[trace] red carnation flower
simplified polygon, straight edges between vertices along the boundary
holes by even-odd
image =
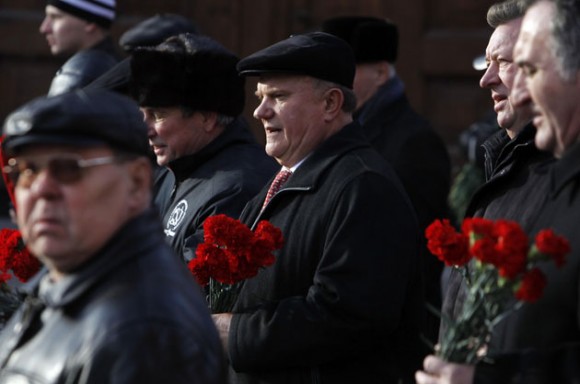
[[[565,257],[571,250],[568,240],[561,236],[556,235],[550,228],[545,230],[541,230],[536,236],[535,245],[540,252],[551,257],[555,264],[560,268],[565,262]]]
[[[37,273],[41,269],[41,264],[37,258],[30,254],[24,243],[19,230],[6,228],[0,231],[0,256],[0,272],[2,276],[1,280],[6,281],[11,277],[9,271],[11,271],[20,281],[25,282]]]
[[[530,302],[534,302],[538,300],[542,295],[544,289],[547,283],[547,279],[540,269],[534,268],[529,271],[525,273],[520,284],[515,293],[516,299],[523,301]]]
[[[481,218],[465,218],[462,224],[462,231],[465,235],[469,236],[474,234],[478,237],[491,237],[493,234],[494,226],[493,221],[487,219]]]
[[[455,231],[455,229],[450,223],[448,219],[441,220],[436,220],[425,229],[425,234],[428,241],[427,246],[430,252],[442,261],[449,266],[455,265],[460,266],[466,264],[470,259],[470,255],[468,251],[468,238],[464,235]]]
[[[496,265],[498,261],[498,256],[494,241],[491,238],[485,237],[478,240],[476,240],[470,250],[471,253],[475,258],[483,263],[487,263],[489,264]]]

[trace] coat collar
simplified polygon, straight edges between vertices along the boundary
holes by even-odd
[[[345,126],[340,130],[322,143],[304,162],[289,179],[277,194],[285,194],[291,191],[299,192],[297,191],[307,192],[316,190],[322,180],[321,175],[325,174],[337,161],[351,151],[362,148],[370,148],[370,145],[365,136],[359,123],[355,121]],[[263,218],[262,213],[266,214],[269,210],[268,206],[263,212],[260,212],[262,204],[268,189],[273,179],[271,179],[262,190],[246,207],[247,212],[242,213],[243,216],[256,218],[252,226],[255,226],[257,222]],[[273,200],[278,196],[276,195]]]
[[[222,152],[227,147],[242,143],[254,143],[253,137],[247,128],[247,123],[240,117],[226,127],[220,135],[199,151],[193,154],[189,155],[173,160],[168,164],[168,168],[174,173],[175,177],[178,181],[182,181],[190,176],[192,171],[208,161],[211,158]]]

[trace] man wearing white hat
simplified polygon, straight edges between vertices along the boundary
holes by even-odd
[[[69,91],[86,85],[114,66],[121,59],[115,49],[115,45],[109,33],[110,26],[115,18],[116,10],[115,0],[47,0],[45,11],[45,17],[39,29],[40,33],[45,36],[51,51],[54,56],[69,58],[57,72],[51,84],[48,94],[51,96]]]

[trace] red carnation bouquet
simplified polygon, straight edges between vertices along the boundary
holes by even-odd
[[[446,220],[436,220],[426,228],[427,246],[430,251],[447,265],[460,268],[466,281],[468,292],[457,319],[441,318],[447,325],[447,331],[441,336],[439,347],[436,353],[447,361],[472,364],[481,359],[494,326],[513,310],[517,310],[524,302],[533,302],[539,299],[547,282],[544,274],[538,267],[539,262],[553,261],[560,268],[565,262],[565,256],[571,251],[567,239],[557,235],[550,229],[542,230],[537,235],[534,243],[530,248],[527,236],[516,222],[503,220],[493,221],[480,218],[468,218],[463,221],[460,233]]]
[[[234,304],[239,287],[239,282],[257,275],[260,268],[272,265],[275,260],[273,251],[281,248],[284,242],[281,230],[267,221],[260,221],[254,232],[238,220],[222,214],[208,217],[204,222],[204,242],[196,248],[196,257],[188,263],[188,267],[200,285],[205,286],[209,285],[208,303],[213,313],[229,312]]]
[[[5,228],[0,230],[0,283],[4,283],[12,278],[12,274],[22,282],[25,282],[39,271],[41,264],[36,257],[32,256],[24,244],[20,232],[16,229]]]
[[[20,232],[15,229],[4,228],[0,230],[0,329],[20,304],[21,298],[5,283],[14,276],[22,282],[25,282],[40,270],[41,264],[38,259],[31,255],[24,244]]]

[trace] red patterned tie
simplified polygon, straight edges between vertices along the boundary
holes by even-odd
[[[263,210],[274,195],[279,191],[282,186],[288,179],[292,175],[292,171],[283,169],[278,173],[270,186],[265,199],[262,209]]]

